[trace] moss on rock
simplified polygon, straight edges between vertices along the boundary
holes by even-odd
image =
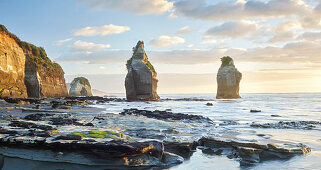
[[[80,83],[81,84],[86,85],[90,87],[91,87],[91,86],[87,78],[83,77],[78,77],[76,78],[72,81],[70,85],[72,87],[78,80]]]
[[[73,132],[72,135],[82,136],[80,137],[85,138],[98,138],[105,139],[103,138],[119,139],[126,139],[126,136],[120,133],[115,132],[111,131],[101,131],[91,130],[93,131],[85,132]]]
[[[232,58],[228,56],[225,56],[221,58],[221,63],[222,61],[221,67],[228,66],[230,62],[230,61],[234,60]]]

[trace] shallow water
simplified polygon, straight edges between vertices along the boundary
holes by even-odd
[[[210,101],[173,101],[149,102],[112,102],[95,106],[107,109],[103,113],[118,113],[126,109],[133,108],[151,110],[161,110],[170,109],[175,113],[195,114],[208,117],[214,121],[216,125],[215,130],[211,129],[207,130],[209,134],[222,133],[218,135],[226,135],[227,132],[230,137],[240,139],[258,141],[266,139],[273,141],[280,141],[292,143],[302,143],[311,147],[312,152],[306,155],[299,155],[287,160],[274,160],[261,162],[250,167],[241,167],[238,161],[230,159],[225,156],[213,156],[204,154],[198,149],[189,160],[186,160],[183,164],[170,168],[173,169],[317,169],[321,168],[321,130],[320,125],[316,125],[311,129],[285,128],[287,129],[271,128],[254,128],[249,125],[254,122],[259,124],[268,123],[276,123],[280,121],[317,121],[321,122],[321,94],[243,94],[241,99],[225,100],[219,100],[215,99],[215,94],[202,94],[198,95],[195,94],[191,95],[159,95],[163,99],[168,98],[172,99],[189,98],[205,99]],[[251,109],[258,109],[262,111],[253,113],[250,112]],[[213,106],[206,106],[207,102],[213,103]],[[124,97],[124,95],[117,95],[117,97]]]

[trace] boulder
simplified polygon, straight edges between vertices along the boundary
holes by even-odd
[[[69,95],[72,96],[92,96],[91,86],[88,80],[84,77],[77,77],[71,82],[70,86]]]
[[[128,101],[143,100],[152,100],[159,99],[159,96],[157,94],[157,84],[158,80],[157,78],[157,74],[153,66],[152,65],[148,60],[148,58],[144,50],[144,44],[142,41],[138,41],[137,45],[133,48],[133,53],[132,57],[128,60],[126,65],[127,67],[128,73],[127,73],[125,81],[126,95]]]
[[[226,57],[221,58],[222,63],[218,71],[217,76],[217,93],[216,98],[219,99],[231,99],[240,98],[239,91],[239,86],[242,76],[242,75],[237,69],[235,66],[232,58],[228,56],[224,56]]]

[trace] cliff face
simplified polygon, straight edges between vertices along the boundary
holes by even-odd
[[[25,56],[23,51],[13,38],[11,38],[9,34],[3,33],[0,29],[0,97],[8,97],[23,98],[27,97],[27,92],[26,87],[24,83],[25,74],[24,69],[25,71]]]
[[[90,83],[89,82],[86,78],[82,77],[77,77],[71,82],[70,86],[69,95],[72,96],[92,96],[92,92]]]
[[[1,97],[37,97],[35,98],[44,97],[57,97],[68,96],[67,90],[64,77],[64,73],[62,69],[59,64],[52,62],[47,56],[45,50],[41,47],[37,47],[31,44],[22,41],[14,35],[9,32],[3,25],[0,25],[0,37],[6,37],[1,39],[0,44],[2,44],[0,47],[0,56],[2,51],[7,58],[7,59],[0,58],[0,61],[7,61],[5,62],[1,62],[1,71],[5,72],[8,68],[13,70],[13,73],[7,74],[0,73],[0,75],[6,75],[7,79],[0,78],[0,84],[4,87],[10,87],[19,85],[19,91],[22,95],[16,96],[17,90],[13,90],[16,88],[9,88],[9,90],[3,90],[3,94]]]
[[[64,77],[64,73],[61,67],[56,63],[54,63],[46,61],[37,61],[37,56],[34,56],[31,52],[30,54],[26,54],[25,77],[25,83],[27,87],[28,95],[28,97],[33,97],[37,98],[46,97],[59,97],[68,96],[68,93]]]
[[[217,76],[217,94],[216,98],[219,99],[229,99],[240,98],[239,91],[239,86],[242,76],[242,74],[236,69],[234,64],[233,59],[227,56],[228,57],[225,57],[221,58],[222,62],[222,64],[218,71]]]
[[[159,99],[159,96],[157,94],[157,74],[154,68],[148,60],[147,56],[144,50],[144,43],[140,41],[135,45],[137,46],[133,48],[133,56],[128,60],[126,65],[128,70],[125,81],[126,94],[127,100],[131,101],[134,100],[148,100]]]

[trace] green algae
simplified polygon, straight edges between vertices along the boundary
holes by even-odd
[[[91,130],[93,131],[85,132],[75,132],[71,133],[74,135],[81,136],[83,138],[87,137],[88,138],[99,138],[103,139],[106,138],[119,139],[123,139],[121,138],[125,139],[126,137],[126,136],[120,133],[115,132],[111,131],[101,131]]]

